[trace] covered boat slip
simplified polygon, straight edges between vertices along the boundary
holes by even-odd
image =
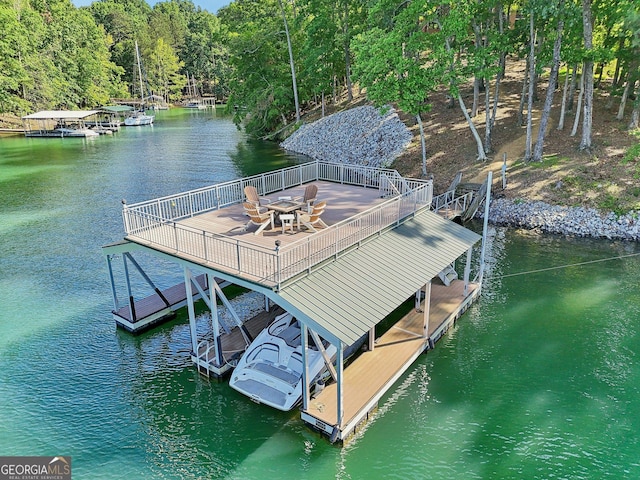
[[[90,118],[95,118],[100,112],[97,110],[77,111],[58,110],[54,111],[42,111],[24,116],[22,118],[26,137],[53,137],[76,136],[86,136],[81,133],[86,133],[87,127],[86,121]]]
[[[480,293],[482,258],[475,279],[471,280],[472,249],[481,237],[431,211],[432,182],[403,178],[396,171],[321,162],[311,163],[133,205],[124,204],[125,239],[140,248],[183,265],[192,337],[192,358],[197,365],[215,373],[224,371],[215,299],[219,291],[216,278],[259,292],[274,304],[295,316],[309,335],[319,335],[337,347],[337,357],[333,365],[327,365],[334,380],[317,398],[311,400],[312,385],[304,372],[302,417],[306,422],[334,440],[345,441],[365,419],[380,398],[421,353],[432,344]],[[318,185],[317,201],[328,202],[322,218],[328,226],[314,233],[304,230],[285,231],[278,225],[257,236],[243,227],[248,223],[241,207],[245,185],[254,185],[266,202],[301,195],[309,182]],[[198,291],[212,311],[211,339],[205,341],[196,337],[193,292]],[[381,337],[375,340],[375,326],[415,294],[418,311],[410,313]],[[465,280],[455,280],[448,287],[431,281],[466,254],[466,259],[459,266]],[[349,346],[369,336],[369,349],[344,370],[344,355]],[[208,275],[214,293],[210,297],[194,279],[202,272]],[[308,337],[302,334],[304,363]]]

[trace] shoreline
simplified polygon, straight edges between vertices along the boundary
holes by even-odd
[[[303,125],[280,144],[282,148],[314,158],[342,163],[393,168],[393,162],[407,148],[413,136],[392,107],[383,110],[370,106],[361,106],[333,114]],[[540,201],[517,200],[513,201],[505,198],[494,198],[491,202],[488,221],[492,224],[540,231],[545,233],[613,240],[640,241],[640,219],[638,213],[634,212],[619,216],[612,212],[602,212],[594,208],[570,207],[550,204]],[[481,208],[475,218],[484,218],[484,212]]]
[[[513,201],[503,198],[498,198],[491,201],[488,222],[494,225],[522,228],[530,230],[538,230],[544,233],[581,237],[588,237],[611,240],[640,241],[640,220],[637,214],[632,213],[619,216],[612,212],[604,213],[593,208],[571,207],[553,205],[540,201]],[[484,218],[484,212],[479,210],[476,218]]]

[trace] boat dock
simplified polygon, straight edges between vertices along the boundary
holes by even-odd
[[[433,348],[436,343],[475,299],[480,292],[477,284],[471,285],[469,294],[464,294],[464,281],[456,280],[450,287],[432,284],[430,299],[430,311],[427,337],[424,336],[424,299],[419,310],[413,309],[380,337],[376,339],[374,348],[361,354],[344,370],[343,387],[344,404],[343,409],[343,425],[337,428],[338,421],[336,396],[337,392],[337,384],[333,383],[327,386],[309,402],[308,407],[302,413],[302,419],[328,436],[346,442],[359,432],[376,410],[380,399],[423,352]]]
[[[143,304],[133,302],[127,265],[136,265],[133,255],[140,251],[176,265],[183,278],[176,305],[186,302],[191,330],[191,357],[201,374],[220,378],[226,375],[258,332],[275,317],[276,312],[288,311],[301,323],[303,365],[310,339],[317,345],[319,336],[338,349],[335,358],[324,358],[329,378],[323,391],[312,397],[317,388],[303,368],[301,419],[334,442],[345,443],[367,420],[381,398],[422,352],[431,347],[480,294],[484,261],[484,238],[441,215],[443,210],[457,211],[469,201],[448,193],[450,198],[433,197],[431,181],[404,178],[392,170],[318,162],[309,163],[132,205],[123,202],[124,241],[104,247],[111,278],[114,301],[114,317],[118,325],[130,320],[132,309],[142,317]],[[301,196],[310,183],[318,188],[316,203],[327,202],[321,217],[325,226],[314,232],[287,220],[286,225],[265,225],[257,236],[257,226],[251,225],[243,207],[245,186],[255,187],[267,210],[270,203]],[[233,284],[264,295],[264,312],[253,320],[239,317],[223,292],[222,285]],[[416,307],[381,335],[376,336],[376,326],[412,298]],[[203,335],[196,331],[194,300],[201,298],[210,312],[210,331]],[[126,281],[115,282],[111,263],[116,255],[123,255]],[[117,284],[126,283],[129,306],[118,305]],[[345,361],[351,346],[363,343],[366,351],[356,353],[346,369]],[[232,314],[233,322],[225,324],[218,313],[219,301]],[[148,302],[167,307],[161,293],[154,291]],[[143,277],[148,277],[140,266],[135,267]],[[153,288],[153,281],[144,279]]]

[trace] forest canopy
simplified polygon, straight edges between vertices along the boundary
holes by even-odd
[[[141,52],[146,92],[174,103],[187,94],[187,82],[194,82],[200,94],[212,95],[234,107],[237,122],[255,135],[266,136],[296,122],[304,111],[351,98],[362,91],[375,105],[394,104],[421,123],[421,116],[432,107],[430,99],[435,91],[446,91],[452,108],[460,108],[476,143],[478,159],[484,159],[492,150],[492,129],[500,103],[500,84],[507,62],[526,62],[519,115],[528,129],[526,159],[540,159],[544,138],[534,138],[530,131],[532,106],[540,85],[547,87],[540,122],[548,116],[555,93],[562,96],[561,124],[564,129],[564,111],[576,111],[570,135],[581,135],[580,148],[589,151],[593,88],[607,89],[612,102],[618,102],[618,119],[627,118],[629,128],[638,128],[640,97],[637,93],[640,68],[640,8],[637,0],[414,0],[401,2],[389,0],[235,0],[215,14],[195,6],[191,0],[166,0],[151,6],[143,0],[97,0],[88,7],[77,8],[68,0],[0,0],[0,112],[20,114],[42,109],[89,108],[109,103],[112,98],[135,97],[134,66],[136,42]],[[473,97],[460,93],[472,89]]]

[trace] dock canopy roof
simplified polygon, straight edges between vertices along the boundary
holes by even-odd
[[[131,106],[125,105],[110,105],[108,106],[99,107],[101,111],[105,111],[111,113],[125,113],[133,110],[135,109]]]
[[[414,218],[368,242],[357,249],[342,256],[337,260],[282,289],[279,294],[293,308],[306,316],[318,327],[319,333],[325,333],[349,346],[354,343],[362,336],[475,244],[481,236],[430,211],[423,211]]]
[[[65,120],[72,120],[83,119],[92,115],[99,114],[98,110],[77,111],[61,110],[55,110],[51,111],[42,111],[21,117],[23,119],[46,120],[56,120],[60,119]]]

